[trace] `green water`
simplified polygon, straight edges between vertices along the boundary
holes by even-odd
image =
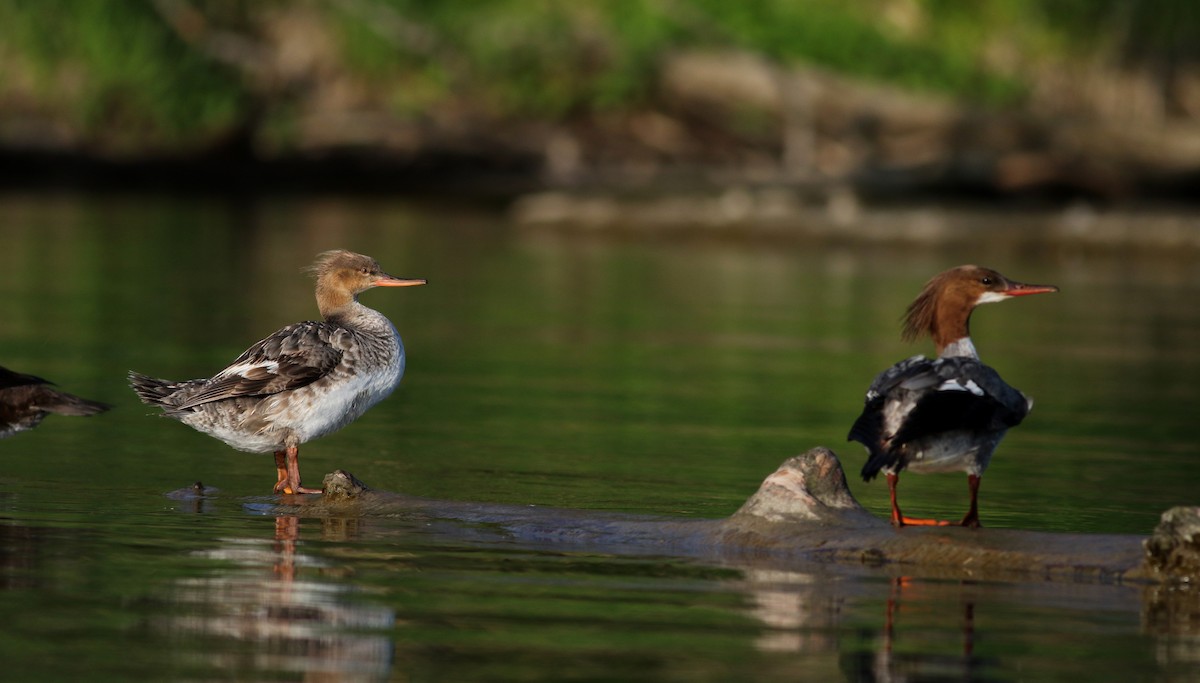
[[[872,376],[892,362],[929,348],[899,341],[898,316],[926,278],[948,266],[979,261],[1025,281],[1058,284],[1062,293],[986,307],[976,314],[972,333],[984,358],[1037,402],[1033,413],[1001,446],[982,484],[981,515],[986,526],[1065,531],[1147,533],[1170,505],[1200,503],[1195,421],[1200,401],[1200,256],[1080,250],[981,237],[972,249],[886,248],[842,240],[691,238],[514,226],[498,213],[358,199],[239,201],[0,196],[0,365],[54,379],[63,389],[116,406],[93,419],[50,417],[38,429],[0,442],[0,655],[6,680],[333,680],[337,681],[582,680],[712,681],[777,680],[1196,680],[1200,675],[1196,613],[1164,623],[1138,587],[906,580],[851,567],[778,571],[457,536],[405,518],[326,519],[277,516],[269,495],[275,476],[270,456],[239,453],[182,425],[153,416],[124,385],[128,369],[176,379],[209,375],[279,326],[315,316],[310,280],[299,272],[320,251],[341,246],[374,255],[393,275],[429,278],[428,287],[369,291],[362,299],[394,320],[408,349],[408,371],[399,391],[352,426],[301,450],[306,483],[342,467],[375,487],[437,498],[696,517],[727,516],[787,457],[819,444],[835,448],[851,473],[862,465],[862,447],[843,441]],[[902,499],[909,514],[956,517],[966,509],[965,476],[905,476]],[[850,478],[853,492],[870,510],[886,514],[886,489]],[[164,495],[198,480],[221,491],[201,502]]]

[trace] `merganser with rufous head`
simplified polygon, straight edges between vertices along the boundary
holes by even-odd
[[[848,439],[862,443],[870,453],[861,475],[868,482],[882,470],[886,475],[891,499],[891,524],[980,526],[977,501],[980,478],[1007,430],[1019,424],[1030,411],[1033,401],[1003,381],[995,371],[981,362],[970,337],[969,320],[974,307],[1019,296],[1057,292],[1058,287],[1017,283],[992,270],[968,264],[945,271],[931,279],[908,308],[904,320],[903,338],[910,341],[926,334],[931,335],[939,355],[932,360],[920,355],[906,359],[879,374],[867,391],[864,410],[851,428]],[[900,470],[919,472],[966,471],[971,504],[964,518],[958,523],[904,517],[897,503],[896,490]]]
[[[15,372],[0,366],[0,438],[5,438],[22,431],[33,429],[49,414],[76,416],[88,416],[106,411],[111,407],[106,404],[78,397],[55,388],[51,382],[36,376]]]
[[[405,366],[404,348],[395,327],[384,315],[360,303],[357,295],[373,287],[401,287],[427,284],[425,279],[403,279],[386,274],[374,258],[343,250],[322,253],[310,270],[316,275],[316,297],[323,320],[296,323],[283,328],[250,347],[233,362],[211,378],[177,382],[152,378],[135,372],[128,373],[131,386],[143,402],[161,408],[165,414],[244,452],[274,452],[277,471],[276,494],[322,493],[301,485],[298,458],[298,446],[344,427],[387,396],[399,385]]]

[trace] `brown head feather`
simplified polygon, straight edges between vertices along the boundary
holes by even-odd
[[[1015,296],[1059,291],[1053,286],[1024,284],[1010,280],[995,270],[973,265],[964,265],[944,271],[930,279],[907,309],[903,321],[903,339],[912,341],[925,334],[931,335],[940,356],[945,347],[968,336],[971,311],[979,304],[1003,300]]]
[[[377,261],[371,257],[346,250],[340,249],[326,251],[319,254],[314,263],[303,270],[318,279],[323,275],[339,269],[358,270],[365,268],[372,272],[380,272],[380,267]]]
[[[377,261],[371,257],[345,250],[332,250],[321,253],[308,271],[316,277],[316,296],[321,314],[327,319],[343,314],[357,299],[358,294],[372,287],[374,282],[383,274]]]
[[[907,308],[903,319],[902,340],[910,342],[915,341],[924,334],[931,334],[934,326],[938,288],[945,272],[929,280],[924,286],[914,301]]]
[[[930,335],[940,356],[943,349],[954,342],[970,335],[969,326],[971,312],[981,301],[981,296],[987,291],[1002,292],[1011,284],[1004,276],[993,270],[973,265],[963,265],[939,273],[927,282],[918,296],[908,308],[904,319],[903,338],[911,342],[924,334]]]
[[[426,280],[396,278],[382,271],[377,261],[371,257],[344,250],[333,250],[319,254],[314,264],[306,270],[316,276],[316,296],[321,313],[327,319],[343,316],[354,310],[358,294],[373,287],[382,286],[393,287],[425,284]]]

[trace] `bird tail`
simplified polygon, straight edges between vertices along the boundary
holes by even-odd
[[[38,408],[51,413],[68,416],[89,416],[110,410],[111,406],[104,403],[86,399],[63,392],[55,392],[54,401],[46,403],[39,403]]]
[[[872,410],[868,407],[853,425],[847,437],[847,441],[856,441],[864,445],[868,451],[868,458],[861,471],[861,475],[864,481],[870,481],[875,478],[880,470],[887,466],[894,465],[897,459],[896,455],[892,453],[880,443],[883,430],[883,418],[880,410]]]
[[[174,403],[171,399],[181,386],[180,383],[150,377],[131,370],[128,374],[129,383],[131,387],[143,403],[169,410],[174,408]]]
[[[870,453],[867,461],[861,470],[861,474],[864,481],[870,481],[876,477],[880,470],[886,467],[894,465],[898,459],[896,455],[881,449],[872,448],[868,447]]]

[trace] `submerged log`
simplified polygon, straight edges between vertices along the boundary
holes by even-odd
[[[373,490],[341,469],[325,477],[325,495],[299,498],[280,512],[332,517],[390,515],[408,516],[446,532],[475,539],[578,546],[598,551],[632,554],[675,554],[775,566],[835,562],[846,566],[885,567],[902,574],[977,579],[1015,579],[1154,582],[1200,580],[1200,508],[1176,508],[1167,512],[1151,539],[1130,535],[1052,533],[989,528],[929,527],[896,528],[869,513],[852,497],[836,454],[820,446],[784,462],[737,512],[725,519],[676,519],[527,506],[495,505],[435,500]]]

